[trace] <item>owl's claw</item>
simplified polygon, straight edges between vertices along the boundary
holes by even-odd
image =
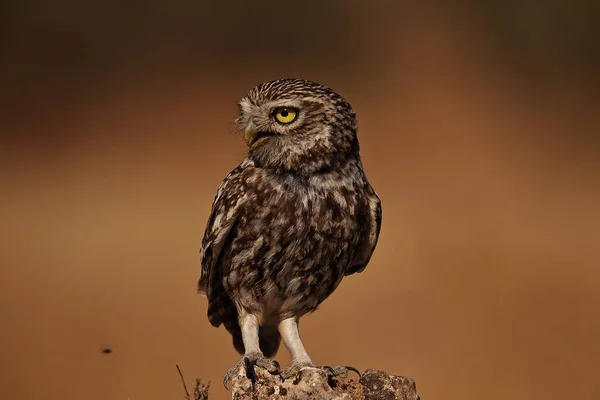
[[[327,369],[331,371],[331,376],[334,377],[338,377],[344,379],[348,377],[350,371],[354,372],[358,375],[359,379],[361,378],[361,374],[356,368],[349,366],[347,366],[327,367],[325,367],[325,366],[321,368],[327,368]]]
[[[234,377],[240,373],[240,368],[244,370],[246,377],[254,382],[255,378],[253,366],[257,366],[265,369],[272,374],[277,374],[280,369],[279,363],[277,361],[265,357],[261,354],[247,354],[233,367],[228,371],[224,377],[223,382],[224,387],[228,389],[227,385]]]

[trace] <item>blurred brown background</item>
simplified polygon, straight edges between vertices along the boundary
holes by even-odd
[[[379,246],[366,273],[348,278],[318,312],[303,319],[302,335],[315,363],[383,369],[415,378],[423,399],[600,399],[600,198],[599,159],[600,129],[598,1],[436,2],[390,6],[390,2],[273,2],[136,1],[10,0],[0,5],[0,218],[0,384],[1,399],[178,399],[183,393],[174,364],[179,363],[190,381],[197,376],[213,381],[212,399],[228,398],[219,381],[238,358],[225,331],[208,325],[205,299],[194,293],[199,272],[198,250],[212,200],[219,182],[244,156],[245,144],[233,131],[237,100],[256,84],[279,77],[302,77],[325,83],[344,95],[358,112],[363,159],[369,178],[383,200],[384,222]],[[278,357],[283,364],[290,362],[285,349]],[[102,347],[114,349],[112,355],[101,354]]]

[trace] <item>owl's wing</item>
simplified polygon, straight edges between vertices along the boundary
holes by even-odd
[[[366,228],[368,230],[364,236],[364,240],[358,244],[353,260],[349,268],[346,270],[345,275],[349,275],[362,272],[366,267],[369,262],[377,244],[381,227],[382,215],[381,201],[373,189],[367,184],[369,192],[368,213]]]
[[[210,299],[213,297],[211,292],[214,288],[221,287],[220,282],[216,282],[220,279],[220,272],[216,269],[221,253],[231,231],[237,220],[240,210],[245,198],[244,194],[240,189],[240,175],[241,169],[238,167],[231,172],[223,181],[220,186],[213,202],[212,207],[203,238],[200,252],[201,266],[201,272],[198,284],[198,293],[205,295]]]

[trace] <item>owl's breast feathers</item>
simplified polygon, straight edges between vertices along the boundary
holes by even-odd
[[[254,166],[248,159],[225,178],[215,198],[203,240],[201,252],[201,277],[199,283],[199,292],[206,294],[209,300],[209,317],[214,324],[219,322],[218,314],[223,312],[223,304],[230,305],[221,296],[236,297],[236,303],[252,308],[252,302],[268,299],[274,291],[279,297],[276,301],[284,308],[303,307],[292,312],[302,313],[311,311],[335,289],[344,275],[363,271],[369,261],[377,243],[381,222],[381,207],[379,199],[364,175],[359,158],[350,160],[338,170],[306,177],[274,173]]]

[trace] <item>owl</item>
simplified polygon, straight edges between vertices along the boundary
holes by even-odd
[[[366,178],[360,157],[355,113],[348,102],[330,88],[311,81],[298,79],[281,79],[257,85],[239,102],[240,114],[236,121],[248,147],[247,157],[225,177],[216,194],[201,245],[201,273],[197,290],[208,298],[208,319],[215,328],[223,325],[232,336],[235,349],[243,355],[242,360],[227,373],[224,380],[225,385],[242,364],[245,368],[262,367],[285,378],[296,375],[301,368],[314,365],[300,338],[298,324],[301,317],[315,310],[338,286],[344,277],[363,271],[369,262],[378,241],[382,216],[380,199]],[[281,340],[292,355],[292,365],[283,371],[272,358],[278,350]],[[347,373],[343,368],[329,369],[333,373]]]

